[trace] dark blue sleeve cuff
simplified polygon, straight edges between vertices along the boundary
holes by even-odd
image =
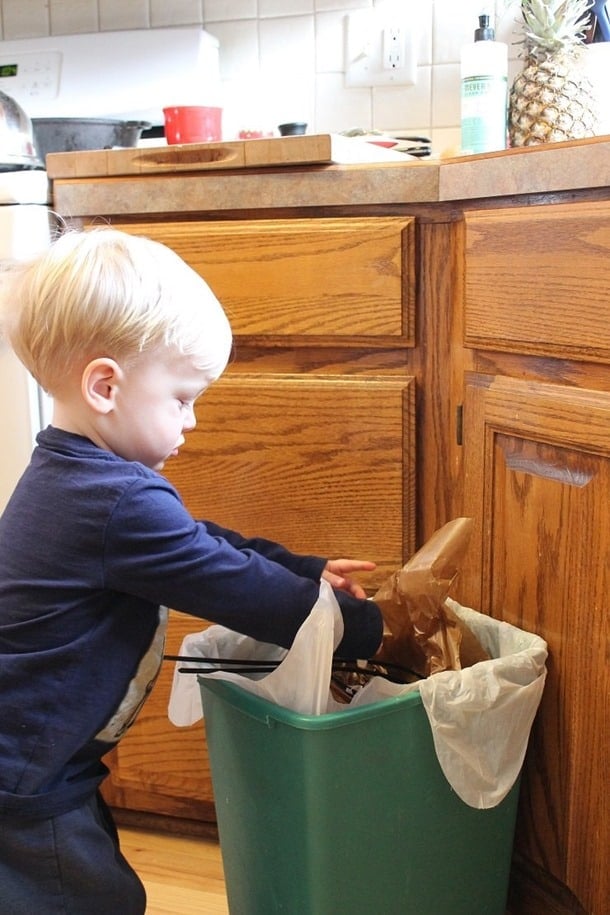
[[[383,635],[383,619],[379,607],[371,600],[362,600],[355,598],[343,591],[334,591],[340,607],[344,623],[344,635],[335,652],[335,656],[344,659],[367,659],[372,657],[380,647]]]

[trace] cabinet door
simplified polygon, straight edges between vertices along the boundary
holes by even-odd
[[[505,378],[470,375],[464,409],[465,513],[474,517],[476,533],[463,583],[462,599],[474,607],[546,638],[549,648],[548,679],[528,749],[517,830],[513,891],[514,913],[606,913],[610,891],[607,851],[610,846],[608,806],[608,618],[610,567],[610,393]]]

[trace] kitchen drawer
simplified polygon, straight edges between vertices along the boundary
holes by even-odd
[[[207,391],[196,406],[198,425],[188,435],[178,457],[168,462],[165,472],[195,517],[209,518],[249,536],[263,536],[282,543],[295,552],[328,556],[344,555],[376,561],[377,571],[366,576],[367,586],[373,591],[415,551],[415,384],[412,376],[293,375],[234,373],[230,371]]]
[[[465,308],[465,343],[470,347],[610,363],[610,203],[604,201],[563,205],[471,212],[466,215]]]
[[[368,344],[414,346],[415,275],[414,264],[414,218],[394,217],[322,218],[212,222],[126,223],[125,230],[155,238],[176,250],[209,284],[228,312],[235,336],[275,337],[274,344],[281,346],[285,338],[299,337],[300,345],[328,343],[336,346],[364,336]]]

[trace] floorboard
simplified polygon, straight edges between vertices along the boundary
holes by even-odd
[[[218,842],[212,839],[185,837],[148,831],[143,829],[121,827],[119,831],[123,853],[142,880],[146,889],[148,901],[146,915],[228,915],[228,910],[221,856]]]

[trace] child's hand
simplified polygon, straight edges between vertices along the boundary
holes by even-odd
[[[375,563],[367,561],[344,559],[328,560],[321,577],[329,582],[333,588],[345,591],[357,598],[366,599],[366,594],[363,588],[355,581],[351,579],[350,573],[358,571],[373,571],[376,567]]]

